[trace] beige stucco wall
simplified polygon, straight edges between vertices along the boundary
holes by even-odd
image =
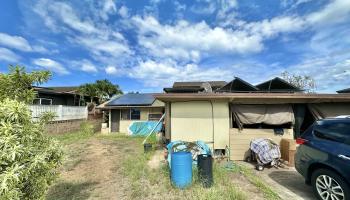
[[[157,100],[155,100],[152,105],[152,107],[164,107],[165,105],[165,103],[161,101]]]
[[[272,139],[275,143],[280,144],[281,139],[284,138],[289,139],[293,139],[293,130],[291,129],[284,129],[284,134],[283,136],[277,135],[274,134],[274,130],[272,129],[250,129],[246,128],[242,130],[237,129],[233,128],[234,129],[230,129],[230,159],[233,160],[243,160],[249,155],[250,143],[252,139],[259,138],[267,138]]]
[[[212,104],[208,101],[191,101],[187,102],[171,102],[171,118],[170,122],[171,130],[171,139],[172,141],[176,140],[193,141],[201,140],[207,143],[211,146],[214,144],[214,149],[225,149],[225,145],[229,146],[229,108],[227,102],[213,101]]]
[[[224,149],[229,146],[229,130],[230,126],[229,109],[228,102],[213,102],[214,114],[214,128],[215,132],[214,137],[214,149]]]
[[[120,120],[120,133],[124,133],[128,134],[128,128],[132,122],[133,123],[135,121],[141,121],[139,120]]]

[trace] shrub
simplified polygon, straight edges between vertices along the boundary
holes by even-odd
[[[32,121],[31,114],[27,104],[33,101],[35,94],[31,87],[32,84],[38,84],[48,80],[50,73],[43,71],[27,73],[20,67],[12,67],[9,74],[0,74],[0,155],[0,199],[43,199],[48,188],[57,175],[57,168],[60,166],[63,154],[57,142],[51,138],[43,134],[45,125],[49,119],[49,114],[44,115],[37,121]]]
[[[57,173],[55,169],[60,165],[62,157],[62,152],[58,146],[57,142],[42,134],[43,132],[46,119],[42,119],[38,122],[32,122],[31,118],[31,114],[26,104],[12,100],[6,99],[0,102],[0,176],[0,199],[41,199],[44,195],[49,186],[56,176]]]

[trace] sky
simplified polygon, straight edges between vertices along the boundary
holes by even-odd
[[[301,75],[309,75],[315,79],[318,93],[333,93],[337,90],[350,87],[350,0],[258,0],[254,1],[222,0],[152,0],[148,1],[140,0],[64,0],[2,0],[0,4],[0,72],[7,73],[9,64],[25,66],[28,71],[39,70],[51,70],[54,76],[43,86],[75,86],[105,78],[120,86],[124,92],[161,92],[162,88],[171,86],[174,81],[197,81],[220,80],[230,81],[236,76],[254,84],[262,82],[279,75],[285,71]]]

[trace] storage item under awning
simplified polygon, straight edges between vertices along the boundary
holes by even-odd
[[[321,119],[335,117],[342,115],[350,115],[350,104],[348,103],[340,103],[336,104],[326,103],[319,103],[317,104],[308,104],[308,107],[315,119]]]
[[[231,110],[237,124],[240,129],[246,124],[257,124],[261,123],[269,125],[280,125],[288,123],[294,123],[294,115],[293,110],[291,105],[287,104],[280,104],[276,105],[231,105]]]

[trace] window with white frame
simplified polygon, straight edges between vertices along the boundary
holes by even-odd
[[[44,98],[36,98],[33,100],[33,104],[36,105],[52,105],[52,99]]]

